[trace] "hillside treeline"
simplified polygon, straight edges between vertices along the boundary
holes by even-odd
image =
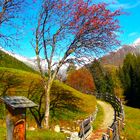
[[[121,81],[124,91],[124,96],[127,103],[127,105],[135,107],[140,107],[140,55],[135,55],[130,53],[127,55],[126,56],[124,60],[123,66],[119,68],[118,73],[118,75]]]
[[[86,67],[76,70],[77,69],[74,70],[70,73],[68,73],[67,80],[67,84],[80,91],[86,93],[94,93],[96,92],[101,93],[105,93],[107,92],[111,94],[114,94],[125,101],[126,104],[133,107],[140,107],[140,101],[139,103],[140,97],[140,57],[139,55],[135,55],[130,53],[131,54],[127,54],[123,62],[122,66],[118,67],[113,65],[102,65],[102,61],[101,63],[100,60],[95,59],[91,64]],[[89,79],[93,79],[94,80],[89,80]],[[90,72],[91,74],[88,73]]]

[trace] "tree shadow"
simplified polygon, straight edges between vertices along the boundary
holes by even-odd
[[[51,117],[54,118],[60,119],[62,118],[62,114],[65,113],[67,117],[68,115],[67,111],[68,112],[80,112],[79,104],[81,104],[81,99],[73,95],[72,91],[71,91],[62,86],[56,85],[58,84],[53,84],[51,91],[51,100],[50,107]],[[44,118],[45,106],[45,94],[43,86],[41,81],[31,81],[26,90],[26,92],[20,91],[20,97],[21,95],[25,96],[37,104],[38,104],[38,107],[32,108],[30,109],[30,113],[27,111],[29,118],[32,118],[30,114],[31,113],[37,124],[38,128],[42,128],[42,123]],[[0,73],[0,89],[1,93],[0,96],[13,95],[18,95],[19,93],[17,89],[20,89],[24,81],[19,77],[7,71]],[[3,108],[1,105],[0,111],[2,107]],[[59,116],[57,116],[58,114],[59,112]],[[66,112],[63,111],[65,110]]]
[[[23,80],[22,82],[21,78],[17,77],[16,75],[11,73],[7,71],[6,71],[0,74],[0,86],[1,84],[0,88],[1,92],[0,96],[12,95],[16,94],[15,91],[16,93],[16,88],[20,88],[18,87],[22,86]]]
[[[68,110],[72,112],[79,112],[80,110],[79,106],[81,99],[73,95],[71,91],[63,88],[61,86],[53,85],[51,92],[51,102],[50,109],[52,112],[52,117],[55,117],[56,115],[56,113],[57,111],[62,112],[64,110]]]
[[[38,82],[31,81],[28,88],[27,95],[28,98],[36,103],[37,103],[38,106],[33,108],[30,108],[30,111],[34,118],[36,122],[38,128],[42,128],[42,122],[44,118],[45,112],[44,114],[45,110],[45,103],[44,105],[45,101],[44,102],[45,97],[44,90],[42,85],[40,81]]]
[[[59,113],[60,118],[62,118],[63,110],[68,111],[74,112],[78,112],[80,111],[79,104],[81,100],[80,98],[74,96],[71,91],[67,90],[62,87],[55,84],[53,84],[51,91],[51,100],[50,107],[51,119],[57,118],[57,119],[59,118],[57,113]],[[34,83],[36,82],[32,81],[29,86],[28,90],[28,94],[27,97],[31,100],[38,104],[38,107],[32,108],[31,107],[30,111],[34,118],[37,124],[38,128],[42,128],[42,123],[44,118],[45,106],[45,96],[43,86],[41,82],[41,81]],[[66,111],[65,113],[67,113]]]

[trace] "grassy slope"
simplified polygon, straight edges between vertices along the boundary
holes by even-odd
[[[0,67],[2,67],[13,68],[22,70],[32,72],[37,72],[22,62],[13,57],[8,54],[7,54],[0,50]]]
[[[60,107],[56,108],[55,113],[52,118],[51,121],[52,128],[54,125],[59,124],[61,127],[64,126],[70,127],[75,125],[75,123],[74,121],[79,119],[83,119],[89,116],[95,109],[96,101],[95,97],[91,95],[87,95],[79,92],[68,86],[64,84],[59,82],[60,81],[55,81],[53,85],[52,91],[52,95],[60,95],[61,105],[65,103],[65,107],[63,108]],[[27,96],[27,91],[28,93],[29,86],[32,82],[36,83],[40,82],[41,77],[37,74],[25,71],[9,68],[0,67],[0,74],[4,73],[5,76],[11,75],[15,75],[13,79],[17,79],[22,81],[21,82],[17,87],[13,87],[7,92],[10,94],[14,95],[14,94],[18,95],[22,95]],[[38,137],[36,132],[29,132],[28,135],[29,138]],[[40,138],[44,139],[48,137],[48,135],[47,133],[43,135],[41,132]],[[0,90],[2,93],[2,85],[6,83],[5,81],[0,85]],[[56,135],[56,137],[64,137],[64,135],[60,134],[61,135]],[[1,129],[0,132],[5,130]],[[50,133],[55,136],[51,131]],[[30,119],[29,120],[27,119],[28,123]],[[3,137],[5,136],[0,135]],[[4,132],[3,135],[5,135]],[[72,104],[73,106],[70,105]],[[29,113],[28,116],[30,115]]]
[[[82,93],[56,80],[53,85],[52,91],[52,94],[62,94],[60,93],[64,92],[64,95],[68,96],[68,94],[71,94],[74,98],[75,96],[74,100],[76,105],[79,109],[80,110],[85,114],[89,115],[89,113],[92,113],[95,109],[96,101],[94,96],[85,94]],[[14,89],[11,89],[10,92],[11,94],[13,91],[13,94],[25,94],[25,96],[27,91],[29,87],[29,86],[32,81],[35,82],[40,82],[41,79],[39,75],[37,74],[24,71],[10,68],[4,68],[0,67],[0,73],[7,73],[13,74],[16,78],[21,80],[21,85],[17,85],[19,86]],[[84,116],[85,118],[85,115]]]
[[[124,107],[125,111],[125,125],[126,123],[124,133],[126,138],[128,139],[126,140],[140,140],[140,109],[133,108],[131,107],[126,106]]]

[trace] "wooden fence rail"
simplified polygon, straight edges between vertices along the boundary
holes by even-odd
[[[108,127],[107,133],[103,133],[102,140],[120,140],[121,131],[124,127],[124,120],[125,118],[123,106],[121,100],[114,95],[107,93],[96,93],[96,98],[103,100],[110,103],[114,109],[114,120],[111,126]]]
[[[92,127],[91,122],[92,122],[96,119],[97,111],[98,113],[98,109],[96,106],[96,109],[94,113],[87,118],[81,122],[80,126],[80,130],[78,134],[78,135],[81,140],[85,140],[91,133],[92,131]]]
[[[66,140],[86,140],[89,135],[90,135],[92,131],[92,127],[91,123],[96,119],[97,111],[98,113],[98,109],[96,106],[96,109],[94,113],[92,114],[87,118],[82,121],[80,121],[79,126],[79,131],[76,135],[75,131],[74,133],[71,133],[71,136],[66,138],[68,139]]]

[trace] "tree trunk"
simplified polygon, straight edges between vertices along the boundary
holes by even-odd
[[[52,86],[52,82],[48,81],[47,85],[44,86],[45,90],[45,128],[48,129],[49,129],[49,122],[50,108],[50,91]]]
[[[34,117],[38,128],[41,129],[42,127],[42,122],[44,117],[42,116],[40,116],[42,115],[38,113],[39,117],[38,118],[36,114],[34,109],[33,111],[31,107],[30,110],[31,113]]]

